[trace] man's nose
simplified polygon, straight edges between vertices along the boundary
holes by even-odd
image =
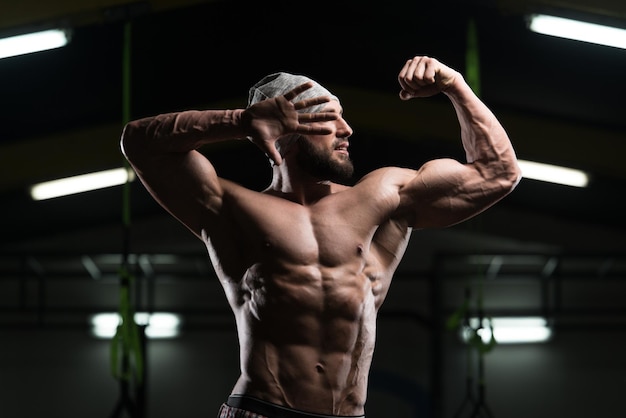
[[[336,132],[337,137],[343,138],[347,138],[353,135],[353,130],[350,126],[343,118],[339,118],[337,121],[337,134]]]

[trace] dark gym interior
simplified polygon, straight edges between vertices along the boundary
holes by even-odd
[[[527,17],[534,13],[547,13],[626,28],[626,3],[620,0],[509,0],[341,2],[166,0],[136,1],[25,0],[0,4],[0,36],[53,27],[71,28],[71,42],[59,49],[0,59],[0,214],[0,418],[65,417],[195,418],[216,416],[238,374],[237,341],[233,318],[202,243],[154,202],[140,182],[36,202],[27,193],[35,183],[125,166],[118,142],[125,120],[178,110],[245,107],[248,87],[269,72],[284,71],[309,75],[340,96],[346,120],[352,125],[351,152],[358,176],[383,165],[414,167],[436,157],[464,158],[455,112],[444,95],[407,102],[398,99],[397,73],[408,57],[430,55],[465,74],[478,69],[478,93],[507,129],[519,158],[584,170],[590,179],[587,187],[564,186],[523,177],[514,193],[474,219],[447,229],[416,231],[380,313],[367,410],[368,418],[541,417],[618,417],[624,414],[622,398],[626,388],[626,206],[623,196],[626,178],[626,50],[538,34],[528,30]],[[92,336],[92,315],[120,310],[120,265],[132,268],[131,301],[136,311],[176,313],[182,322],[176,338],[145,340],[143,380],[140,390],[113,377],[110,339]],[[465,301],[488,317],[545,317],[553,336],[542,343],[499,344],[483,355],[461,341],[457,330],[446,328],[446,321]],[[258,190],[266,187],[271,173],[266,157],[248,141],[222,143],[209,150],[219,174]]]

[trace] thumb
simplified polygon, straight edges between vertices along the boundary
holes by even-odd
[[[412,98],[413,97],[412,94],[407,91],[403,89],[403,90],[400,91],[399,96],[401,100],[408,100]]]
[[[266,154],[271,161],[276,165],[280,165],[282,162],[282,157],[276,148],[274,146],[267,149]]]
[[[251,136],[248,136],[247,139],[253,143],[276,165],[280,165],[282,162],[282,157],[276,148],[275,143],[266,143],[261,140],[256,139]]]

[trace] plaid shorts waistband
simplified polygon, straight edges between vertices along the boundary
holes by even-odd
[[[219,413],[218,418],[270,418],[265,416],[257,414],[253,412],[230,406],[225,403],[221,405]]]
[[[297,410],[274,404],[251,397],[240,395],[230,395],[227,402],[223,404],[220,409],[219,418],[366,418],[363,416],[335,416],[311,413]]]

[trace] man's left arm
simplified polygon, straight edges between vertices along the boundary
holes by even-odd
[[[461,138],[467,161],[463,163],[450,159],[438,159],[426,162],[400,190],[400,209],[408,218],[411,225],[416,228],[449,226],[474,216],[496,203],[511,192],[519,182],[521,174],[513,147],[505,130],[490,110],[474,93],[460,74],[435,59],[427,57],[416,57],[407,62],[400,73],[399,80],[402,90],[399,96],[404,100],[419,97],[427,97],[442,92],[450,99],[456,111],[461,131]]]

